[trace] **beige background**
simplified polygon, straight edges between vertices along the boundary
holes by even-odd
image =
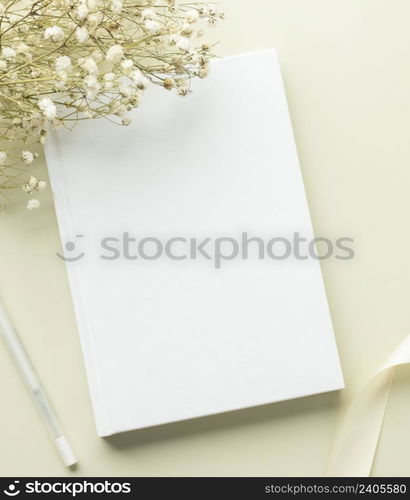
[[[4,347],[0,344],[0,475],[85,475],[257,475],[323,475],[334,435],[348,400],[366,378],[410,331],[409,305],[410,279],[409,191],[410,181],[410,2],[406,0],[224,0],[219,2],[229,18],[213,36],[221,41],[218,51],[222,56],[274,46],[278,47],[316,234],[354,236],[357,256],[351,263],[330,261],[322,266],[348,390],[335,393],[135,432],[105,440],[96,437],[64,264],[54,256],[60,245],[51,197],[45,200],[41,211],[28,213],[15,209],[0,219],[0,292],[65,426],[81,462],[74,473],[63,468]],[[410,438],[407,431],[410,414],[410,369],[402,368],[397,372],[373,471],[374,475],[410,475]],[[258,92],[258,81],[264,75],[255,75],[254,92]]]

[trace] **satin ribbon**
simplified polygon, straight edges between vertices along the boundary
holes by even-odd
[[[380,434],[395,368],[401,365],[410,363],[410,335],[408,335],[378,370],[368,380],[352,401],[336,437],[335,443],[326,476],[347,477],[364,477],[370,475],[371,470]]]

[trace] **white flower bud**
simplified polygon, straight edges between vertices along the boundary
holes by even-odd
[[[44,116],[50,121],[54,120],[56,116],[57,112],[56,106],[50,98],[44,97],[45,98],[41,98],[38,102],[38,105]]]
[[[137,69],[131,73],[130,77],[136,86],[142,89],[146,87],[149,81],[143,74],[139,69]]]
[[[187,52],[190,50],[191,46],[190,40],[188,38],[182,37],[178,37],[176,44],[177,48],[185,52]]]
[[[93,75],[97,75],[99,72],[98,66],[92,57],[82,58],[80,65],[88,74]]]
[[[199,15],[198,10],[193,9],[189,9],[191,10],[186,11],[184,16],[186,21],[187,22],[191,24],[196,22],[199,18]]]
[[[121,62],[121,67],[125,72],[128,71],[133,68],[134,64],[132,60],[131,59],[127,59]]]
[[[162,25],[158,22],[157,21],[148,19],[148,20],[145,21],[144,26],[146,30],[150,33],[154,34],[158,33],[161,29]]]
[[[124,54],[123,48],[119,45],[114,45],[109,48],[106,54],[106,60],[113,62],[119,62],[122,58]]]
[[[122,0],[112,0],[111,5],[111,11],[116,14],[122,13],[121,12],[123,7],[123,3]]]
[[[31,210],[36,209],[40,207],[40,203],[39,200],[35,199],[30,199],[27,204],[26,208],[29,210]]]
[[[7,60],[13,59],[16,55],[17,54],[15,50],[10,47],[3,47],[2,52],[2,56]]]
[[[83,27],[77,27],[75,34],[76,38],[79,43],[84,43],[88,40],[89,36],[89,32],[88,32],[87,28]]]
[[[89,12],[87,5],[84,3],[80,3],[80,4],[77,9],[76,13],[78,18],[82,20],[86,18]]]
[[[33,163],[34,159],[34,155],[30,151],[24,150],[21,155],[22,157],[23,162],[27,165]]]
[[[72,63],[70,57],[64,55],[56,58],[55,65],[56,70],[57,72],[68,71],[72,68]]]
[[[44,37],[46,40],[50,40],[54,42],[58,42],[63,40],[64,38],[64,33],[62,29],[58,26],[54,25],[55,26],[48,27],[44,32]]]
[[[146,9],[142,11],[141,16],[144,21],[147,20],[156,20],[158,16],[157,15],[152,9]]]
[[[88,15],[87,19],[87,23],[92,27],[99,25],[102,22],[103,18],[103,14],[100,12],[95,12],[97,13],[92,13]]]

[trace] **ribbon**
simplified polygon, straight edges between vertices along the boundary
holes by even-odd
[[[340,477],[365,477],[370,475],[371,470],[381,430],[395,368],[401,365],[410,363],[410,335],[408,335],[385,362],[368,380],[352,401],[340,428],[337,433],[328,469],[327,476]]]

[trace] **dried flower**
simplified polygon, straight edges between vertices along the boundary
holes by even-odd
[[[10,60],[14,58],[16,55],[17,54],[15,50],[10,47],[3,47],[2,50],[2,55],[6,60]]]
[[[155,34],[160,32],[162,26],[161,25],[158,21],[147,19],[149,20],[145,21],[144,26],[147,31],[152,34]]]
[[[172,78],[165,78],[163,82],[163,84],[164,88],[168,90],[172,90],[175,86],[175,80]]]
[[[28,165],[34,162],[34,154],[29,151],[25,150],[23,151],[22,152],[22,159],[25,164]]]
[[[64,71],[70,71],[72,67],[72,63],[70,57],[64,55],[56,58],[55,64],[55,68],[58,73]]]
[[[46,97],[44,97],[38,100],[38,106],[43,113],[44,116],[50,121],[52,121],[56,116],[57,111],[56,107],[51,99]]]
[[[120,61],[123,56],[124,56],[124,52],[123,48],[119,45],[114,45],[109,48],[106,55],[106,60],[108,61],[115,62],[113,63]]]
[[[120,0],[113,0],[111,4],[111,9],[113,13],[117,14],[121,13],[123,6],[123,2]]]
[[[128,126],[131,120],[126,116],[131,109],[139,105],[144,91],[149,84],[155,84],[185,97],[189,92],[191,79],[208,75],[212,47],[201,40],[207,26],[215,24],[224,15],[204,2],[181,3],[171,0],[38,0],[31,2],[24,0],[0,0],[1,31],[0,78],[0,141],[0,199],[9,200],[10,189],[21,189],[29,196],[46,188],[46,182],[29,175],[38,156],[34,146],[45,143],[47,126],[60,126],[73,127],[79,119],[108,117],[120,125]],[[31,197],[26,205],[28,209],[38,208],[41,202]]]
[[[89,33],[86,27],[78,27],[75,32],[75,34],[76,38],[79,43],[85,43],[89,38]]]
[[[58,26],[52,26],[47,28],[44,32],[44,37],[46,40],[50,40],[54,42],[58,42],[64,39],[64,33],[62,29]]]
[[[89,12],[89,10],[85,2],[82,2],[78,7],[76,13],[77,17],[82,20],[86,18]]]
[[[36,209],[40,207],[40,201],[37,199],[33,199],[33,198],[29,200],[26,207],[29,211],[30,210]]]
[[[194,23],[198,21],[199,19],[199,14],[198,10],[194,9],[191,9],[187,11],[184,16],[186,21],[189,23]]]

